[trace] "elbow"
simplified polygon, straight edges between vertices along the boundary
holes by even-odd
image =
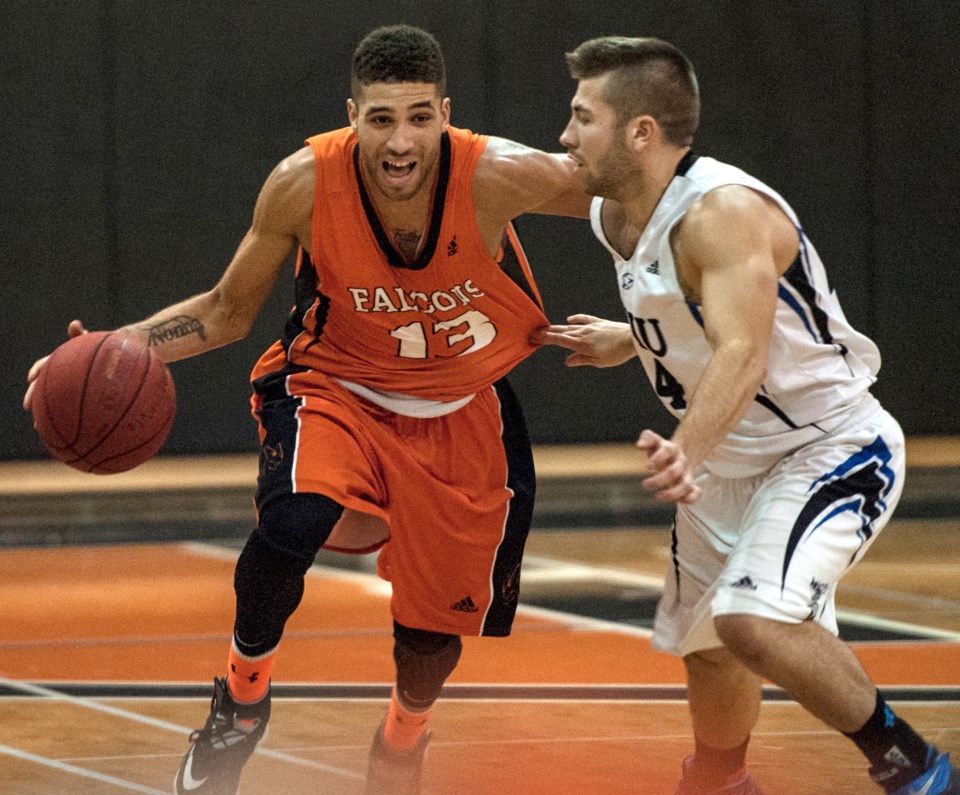
[[[215,339],[216,346],[226,345],[243,339],[248,335],[253,325],[255,315],[244,310],[243,306],[228,300],[219,287],[215,287],[208,295],[213,310],[210,316],[214,326],[210,331],[210,336]]]
[[[751,340],[731,341],[726,347],[725,358],[730,372],[735,372],[746,391],[751,392],[758,390],[767,376],[769,359],[769,351],[768,347]]]

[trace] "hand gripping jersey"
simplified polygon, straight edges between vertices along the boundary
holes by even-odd
[[[669,235],[684,213],[707,192],[723,185],[743,185],[772,198],[796,225],[800,244],[797,259],[779,280],[777,304],[767,375],[761,389],[737,427],[711,454],[705,465],[719,474],[731,476],[760,472],[780,455],[835,428],[858,401],[864,398],[880,367],[880,357],[875,344],[849,326],[817,253],[804,234],[793,210],[776,192],[739,169],[712,159],[687,154],[658,204],[632,255],[625,260],[611,245],[603,231],[601,219],[602,198],[595,199],[591,209],[593,231],[614,257],[620,294],[632,330],[637,351],[653,387],[668,410],[681,418],[712,354],[703,329],[700,307],[685,298],[679,283]]]
[[[428,416],[460,406],[479,390],[495,382],[536,349],[528,341],[531,331],[547,324],[537,289],[513,228],[509,226],[499,260],[490,257],[478,230],[471,180],[488,138],[452,127],[443,135],[433,204],[421,251],[415,262],[404,262],[394,249],[362,182],[356,135],[348,127],[307,139],[317,163],[310,252],[300,250],[296,274],[296,301],[282,338],[259,359],[252,379],[283,377],[312,370],[334,377],[351,390],[400,413]]]

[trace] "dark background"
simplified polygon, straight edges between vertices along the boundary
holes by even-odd
[[[44,453],[20,404],[28,365],[64,340],[67,321],[79,316],[91,330],[124,325],[216,283],[247,226],[258,189],[275,163],[300,146],[306,135],[344,125],[350,56],[358,40],[374,26],[402,21],[422,26],[436,34],[446,54],[454,123],[555,151],[575,85],[567,76],[561,54],[597,34],[656,35],[680,45],[697,66],[703,97],[702,125],[695,149],[745,168],[788,197],[820,252],[852,323],[878,341],[885,360],[876,392],[911,434],[960,434],[954,391],[960,351],[957,330],[960,171],[955,160],[960,84],[960,3],[955,0],[673,0],[510,2],[396,1],[120,0],[6,0],[0,32],[0,287],[2,296],[0,459],[43,457]],[[643,425],[665,430],[671,425],[635,363],[614,371],[566,370],[559,350],[543,350],[517,370],[512,381],[524,400],[535,443],[631,441]],[[254,451],[255,435],[247,404],[247,373],[261,351],[277,337],[294,292],[289,278],[280,282],[248,340],[173,366],[180,407],[165,453]],[[579,311],[620,318],[612,266],[585,222],[529,217],[519,224],[552,320]]]

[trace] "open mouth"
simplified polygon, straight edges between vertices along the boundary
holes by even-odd
[[[401,179],[411,174],[416,166],[416,161],[405,163],[401,163],[389,161],[383,161],[382,167],[387,176],[394,178]]]

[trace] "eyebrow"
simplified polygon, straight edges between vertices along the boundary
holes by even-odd
[[[375,106],[368,109],[365,115],[369,115],[377,113],[387,112],[389,113],[396,112],[394,107],[388,106]],[[405,108],[408,110],[424,108],[433,109],[432,101],[425,100],[420,102],[414,103]]]

